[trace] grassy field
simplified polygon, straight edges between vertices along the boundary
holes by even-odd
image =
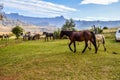
[[[92,45],[92,50],[90,51],[87,49],[83,54],[81,53],[84,47],[84,42],[79,43],[79,45],[77,45],[77,52],[75,53],[73,53],[69,50],[68,45],[68,40],[57,40],[46,42],[44,40],[32,41],[18,41],[10,40],[9,42],[1,41],[0,40],[0,44],[1,44],[5,43],[6,45],[0,47],[0,80],[120,80],[120,44],[119,42],[115,42],[114,39],[107,38],[106,40],[106,44],[107,50],[105,53],[102,46],[100,46],[100,47],[97,54],[94,53],[94,49]],[[119,53],[117,54],[111,54],[114,52]]]

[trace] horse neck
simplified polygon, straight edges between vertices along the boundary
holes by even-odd
[[[47,33],[48,32],[43,32],[43,35],[46,35]]]
[[[69,37],[71,36],[73,32],[72,31],[68,31],[63,34]]]

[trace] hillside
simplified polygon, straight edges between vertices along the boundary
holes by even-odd
[[[31,17],[19,15],[18,13],[12,13],[10,14],[6,14],[7,17],[14,20],[20,20],[25,22],[29,24],[32,24],[38,26],[61,26],[66,20],[63,16],[52,18],[43,18]]]
[[[36,25],[30,24],[21,20],[17,19],[15,20],[14,18],[14,20],[7,17],[8,18],[3,21],[0,21],[0,32],[4,33],[7,32],[11,32],[11,29],[16,26],[18,25],[23,28],[26,32],[30,31],[31,32],[45,32],[43,31],[52,32],[56,30],[56,28],[52,26],[49,27],[49,28],[46,26],[42,27],[44,26],[39,26],[39,27]]]

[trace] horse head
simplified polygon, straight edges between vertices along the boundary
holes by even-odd
[[[71,36],[73,32],[76,32],[74,31],[63,31],[63,29],[60,33],[60,38],[61,38],[65,35],[69,37]]]
[[[60,40],[64,35],[64,31],[61,31],[60,34]]]
[[[47,32],[43,32],[43,35],[46,35]]]

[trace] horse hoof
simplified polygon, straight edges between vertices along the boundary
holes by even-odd
[[[84,51],[81,52],[84,53]]]
[[[103,50],[106,51],[106,48]]]
[[[95,52],[96,54],[98,53],[96,52]]]
[[[88,49],[91,50],[91,48]]]
[[[116,52],[112,52],[112,54],[119,54]]]
[[[76,52],[75,50],[74,53]]]

